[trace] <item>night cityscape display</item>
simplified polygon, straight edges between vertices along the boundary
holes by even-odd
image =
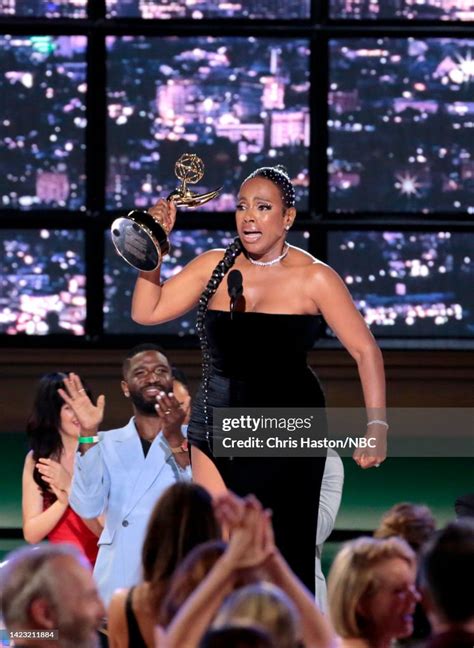
[[[2,53],[0,64],[0,91],[2,98],[2,109],[0,119],[0,202],[2,208],[14,208],[27,210],[56,208],[85,209],[85,180],[86,74],[85,55],[87,43],[85,36],[0,36],[0,46]]]
[[[474,5],[472,0],[329,0],[330,18],[341,19],[403,19],[414,20],[418,19],[452,21],[474,21]]]
[[[84,244],[83,231],[37,229],[29,230],[20,230],[2,229],[0,233],[0,266],[1,270],[0,283],[0,333],[36,335],[55,334],[83,335],[86,315]]]
[[[147,207],[159,197],[170,193],[177,185],[173,164],[183,152],[196,153],[204,162],[206,170],[204,179],[196,188],[200,193],[224,185],[220,197],[206,204],[202,210],[234,210],[236,192],[244,177],[257,167],[268,164],[284,164],[297,187],[298,208],[306,209],[308,194],[308,152],[310,141],[309,116],[309,43],[302,39],[185,37],[108,37],[108,116],[107,147],[108,153],[107,208],[123,210],[134,207]]]
[[[418,38],[350,38],[330,41],[329,143],[330,211],[365,212],[474,213],[474,39]]]
[[[133,322],[130,316],[132,294],[137,275],[137,271],[126,263],[117,253],[111,241],[111,235],[107,233],[105,245],[105,267],[104,280],[105,284],[104,331],[111,334],[147,334],[160,335],[173,334],[182,336],[195,334],[196,309],[178,319],[153,327],[139,325]],[[228,231],[188,230],[174,230],[170,236],[171,254],[164,259],[161,274],[162,280],[166,280],[181,271],[185,265],[202,252],[215,248],[224,248],[235,239],[236,233]],[[290,231],[287,237],[288,242],[304,250],[308,249],[308,233],[301,231]]]
[[[179,0],[106,0],[106,16],[114,18],[129,17],[152,19],[189,18],[195,19],[212,18],[283,19],[304,19],[310,17],[310,0]]]
[[[474,234],[442,232],[405,232],[345,231],[329,233],[328,250],[328,263],[342,276],[358,308],[375,336],[406,337],[474,337]]]
[[[0,115],[0,269],[0,335],[87,335],[102,340],[102,335],[179,335],[195,343],[195,312],[156,327],[137,326],[129,316],[136,271],[117,255],[107,232],[107,215],[97,223],[102,207],[124,214],[134,208],[145,209],[178,187],[174,164],[183,153],[196,153],[205,163],[204,177],[189,189],[202,194],[222,186],[219,196],[199,209],[213,212],[211,230],[174,230],[171,237],[172,252],[163,265],[163,279],[168,279],[202,251],[227,245],[236,233],[222,230],[219,212],[233,212],[240,182],[258,166],[284,164],[297,190],[297,208],[303,218],[321,214],[325,221],[308,226],[309,232],[290,232],[289,243],[310,251],[326,249],[328,264],[341,274],[372,332],[379,338],[472,340],[474,335],[474,234],[449,223],[474,216],[474,39],[465,22],[474,20],[474,0],[328,0],[323,13],[342,23],[327,24],[318,18],[319,0],[104,0],[99,8],[85,0],[0,0],[0,20],[19,34],[1,35],[0,89],[2,100]],[[118,35],[130,19],[135,26],[172,20],[218,21],[199,32],[173,27],[173,36]],[[87,91],[87,37],[76,21],[89,18],[87,30],[99,45],[105,40],[106,87],[97,85],[103,73],[92,74]],[[86,136],[105,152],[96,159],[107,166],[105,184],[98,189],[86,175]],[[317,202],[322,178],[310,177],[310,154],[318,161],[327,140],[328,185],[327,206]],[[85,268],[86,237],[95,236],[105,234],[105,267]],[[90,303],[90,329],[86,330],[86,269],[92,286],[104,282],[104,303]],[[305,28],[322,27],[320,56],[310,68],[312,42]],[[406,224],[414,218],[436,224],[436,232],[407,230]],[[381,20],[399,21],[407,35],[393,35]],[[190,227],[195,211],[182,209],[177,227]],[[375,230],[358,230],[354,224],[367,216],[375,221]],[[362,19],[389,35],[372,37],[368,26],[360,30]],[[96,133],[100,119],[105,94],[107,127]],[[395,214],[407,215],[400,226],[384,222]],[[436,21],[436,30],[424,25],[422,37],[418,20]],[[328,63],[328,97],[320,70]],[[327,139],[321,107],[328,100]],[[220,25],[233,25],[231,35],[220,36]],[[258,36],[246,28],[258,19]],[[87,132],[86,106],[93,118]],[[24,23],[30,18],[32,27],[25,36]],[[69,210],[63,222],[57,210]],[[318,127],[310,133],[311,118]]]
[[[87,0],[0,0],[0,16],[32,17],[55,18],[76,18],[78,19],[87,17]]]

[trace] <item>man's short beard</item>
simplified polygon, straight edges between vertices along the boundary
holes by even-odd
[[[140,413],[148,416],[153,415],[158,416],[155,407],[157,403],[156,399],[147,400],[143,395],[141,390],[137,389],[133,390],[129,388],[130,398],[137,411]],[[173,391],[172,380],[165,384],[156,383],[154,386],[161,391],[168,393]]]
[[[143,414],[148,416],[153,415],[158,416],[155,407],[157,403],[154,399],[150,401],[144,399],[140,392],[130,392],[130,398],[137,411]]]

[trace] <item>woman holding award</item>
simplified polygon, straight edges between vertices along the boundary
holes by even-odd
[[[212,450],[212,407],[324,407],[324,395],[317,378],[307,365],[306,354],[316,339],[322,316],[357,363],[368,415],[367,436],[377,438],[377,447],[371,456],[359,449],[353,457],[362,468],[380,465],[386,455],[385,390],[383,363],[381,353],[363,319],[356,309],[343,282],[333,270],[307,253],[286,243],[286,236],[296,217],[295,190],[283,167],[262,167],[243,180],[237,199],[236,214],[237,239],[225,250],[214,249],[200,255],[162,285],[159,270],[139,273],[133,298],[132,318],[142,324],[158,324],[178,317],[198,305],[197,328],[203,352],[203,380],[194,402],[188,431],[194,480],[216,496],[228,489],[240,495],[255,494],[265,507],[272,510],[277,545],[296,573],[310,589],[314,590],[314,554],[319,494],[325,459],[318,457],[225,458],[214,456]],[[160,200],[150,212],[169,234],[175,224],[176,208],[172,201]],[[232,270],[241,272],[242,282],[234,296],[231,313],[226,275]]]

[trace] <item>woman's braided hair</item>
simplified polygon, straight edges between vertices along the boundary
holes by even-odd
[[[208,389],[210,374],[210,354],[208,342],[205,331],[205,326],[204,321],[209,302],[226,274],[234,264],[236,259],[243,252],[243,246],[238,236],[225,250],[223,257],[215,267],[205,289],[200,296],[197,313],[196,330],[199,338],[202,355],[202,385],[204,416],[206,427],[209,423],[208,416]],[[209,432],[207,429],[206,436],[209,442]]]

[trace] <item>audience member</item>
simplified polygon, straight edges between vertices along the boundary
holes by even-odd
[[[378,528],[374,533],[375,538],[400,537],[406,541],[416,553],[418,559],[420,552],[427,541],[436,531],[436,521],[431,511],[427,506],[410,503],[399,503],[384,514]],[[401,641],[404,646],[416,644],[430,635],[431,628],[422,605],[418,601],[413,617],[413,631],[410,637]]]
[[[203,542],[220,537],[220,529],[214,514],[211,497],[201,486],[188,483],[178,483],[169,487],[160,498],[155,506],[150,518],[142,552],[143,583],[126,590],[118,590],[113,596],[110,604],[108,626],[110,648],[126,648],[130,646],[134,648],[153,648],[154,643],[153,634],[160,607],[166,594],[171,577],[176,568],[191,549]]]
[[[221,628],[231,624],[251,627],[255,624],[263,628],[269,633],[276,648],[296,648],[298,635],[299,616],[293,603],[285,593],[273,584],[266,582],[263,582],[241,588],[233,592],[225,601],[219,611],[212,625],[213,628]]]
[[[423,603],[432,627],[432,636],[426,644],[426,648],[472,648],[474,644],[474,597],[473,593],[474,573],[474,521],[466,519],[450,523],[427,543],[422,555],[421,564],[421,589],[423,597]]]
[[[64,385],[67,374],[56,372],[43,376],[39,383],[34,402],[33,409],[28,419],[27,430],[31,450],[25,458],[22,482],[23,533],[26,541],[35,544],[46,538],[53,543],[67,542],[76,545],[94,566],[97,555],[97,541],[102,529],[100,522],[96,518],[84,521],[77,515],[69,505],[69,501],[74,462],[80,431],[80,424],[71,407],[63,401],[58,392]],[[103,399],[99,399],[97,408],[103,410]],[[90,392],[85,388],[89,398]]]
[[[413,629],[413,615],[416,603],[420,597],[415,587],[416,569],[415,553],[404,540],[396,538],[384,539],[376,539],[363,537],[346,544],[336,557],[329,574],[328,585],[328,595],[330,614],[336,632],[341,639],[340,648],[388,648],[394,639],[411,636]]]
[[[99,552],[94,572],[103,601],[108,604],[115,589],[135,585],[140,581],[140,556],[149,517],[157,499],[167,487],[177,481],[190,479],[189,459],[181,427],[184,413],[172,392],[171,368],[167,358],[157,345],[146,344],[136,347],[127,354],[123,364],[122,393],[131,400],[133,416],[125,427],[95,435],[103,416],[89,399],[77,376],[72,375],[65,383],[66,389],[60,392],[66,403],[71,406],[86,433],[80,440],[70,499],[72,508],[85,519],[104,514],[104,529],[99,540]]]
[[[171,582],[169,593],[164,604],[160,623],[165,626],[171,621],[167,629],[166,642],[169,648],[196,648],[208,629],[227,595],[250,582],[261,582],[264,577],[278,586],[292,602],[300,620],[299,629],[304,646],[333,647],[334,637],[329,621],[318,609],[312,596],[290,569],[275,546],[269,511],[263,511],[259,502],[250,495],[243,500],[228,492],[215,502],[216,514],[222,525],[231,530],[228,547],[223,544],[205,547],[211,559],[203,566],[203,548],[199,547],[190,554],[177,571]]]
[[[185,413],[183,424],[186,425],[189,423],[191,412],[191,396],[188,381],[184,372],[176,367],[172,367],[173,383],[173,392]]]
[[[387,538],[395,536],[403,538],[417,554],[427,540],[432,536],[436,529],[436,521],[431,511],[427,506],[410,503],[399,503],[394,506],[384,514],[378,527],[374,533],[374,537],[379,538]]]
[[[92,577],[88,563],[76,547],[69,545],[42,545],[35,547],[24,547],[8,555],[7,561],[0,570],[1,595],[3,618],[8,634],[15,641],[14,645],[33,648],[95,648],[99,646],[97,632],[103,621],[105,610]],[[49,639],[49,634],[57,630],[57,636]]]
[[[458,518],[467,517],[474,518],[474,493],[470,493],[459,496],[456,500],[455,503],[455,511]]]

